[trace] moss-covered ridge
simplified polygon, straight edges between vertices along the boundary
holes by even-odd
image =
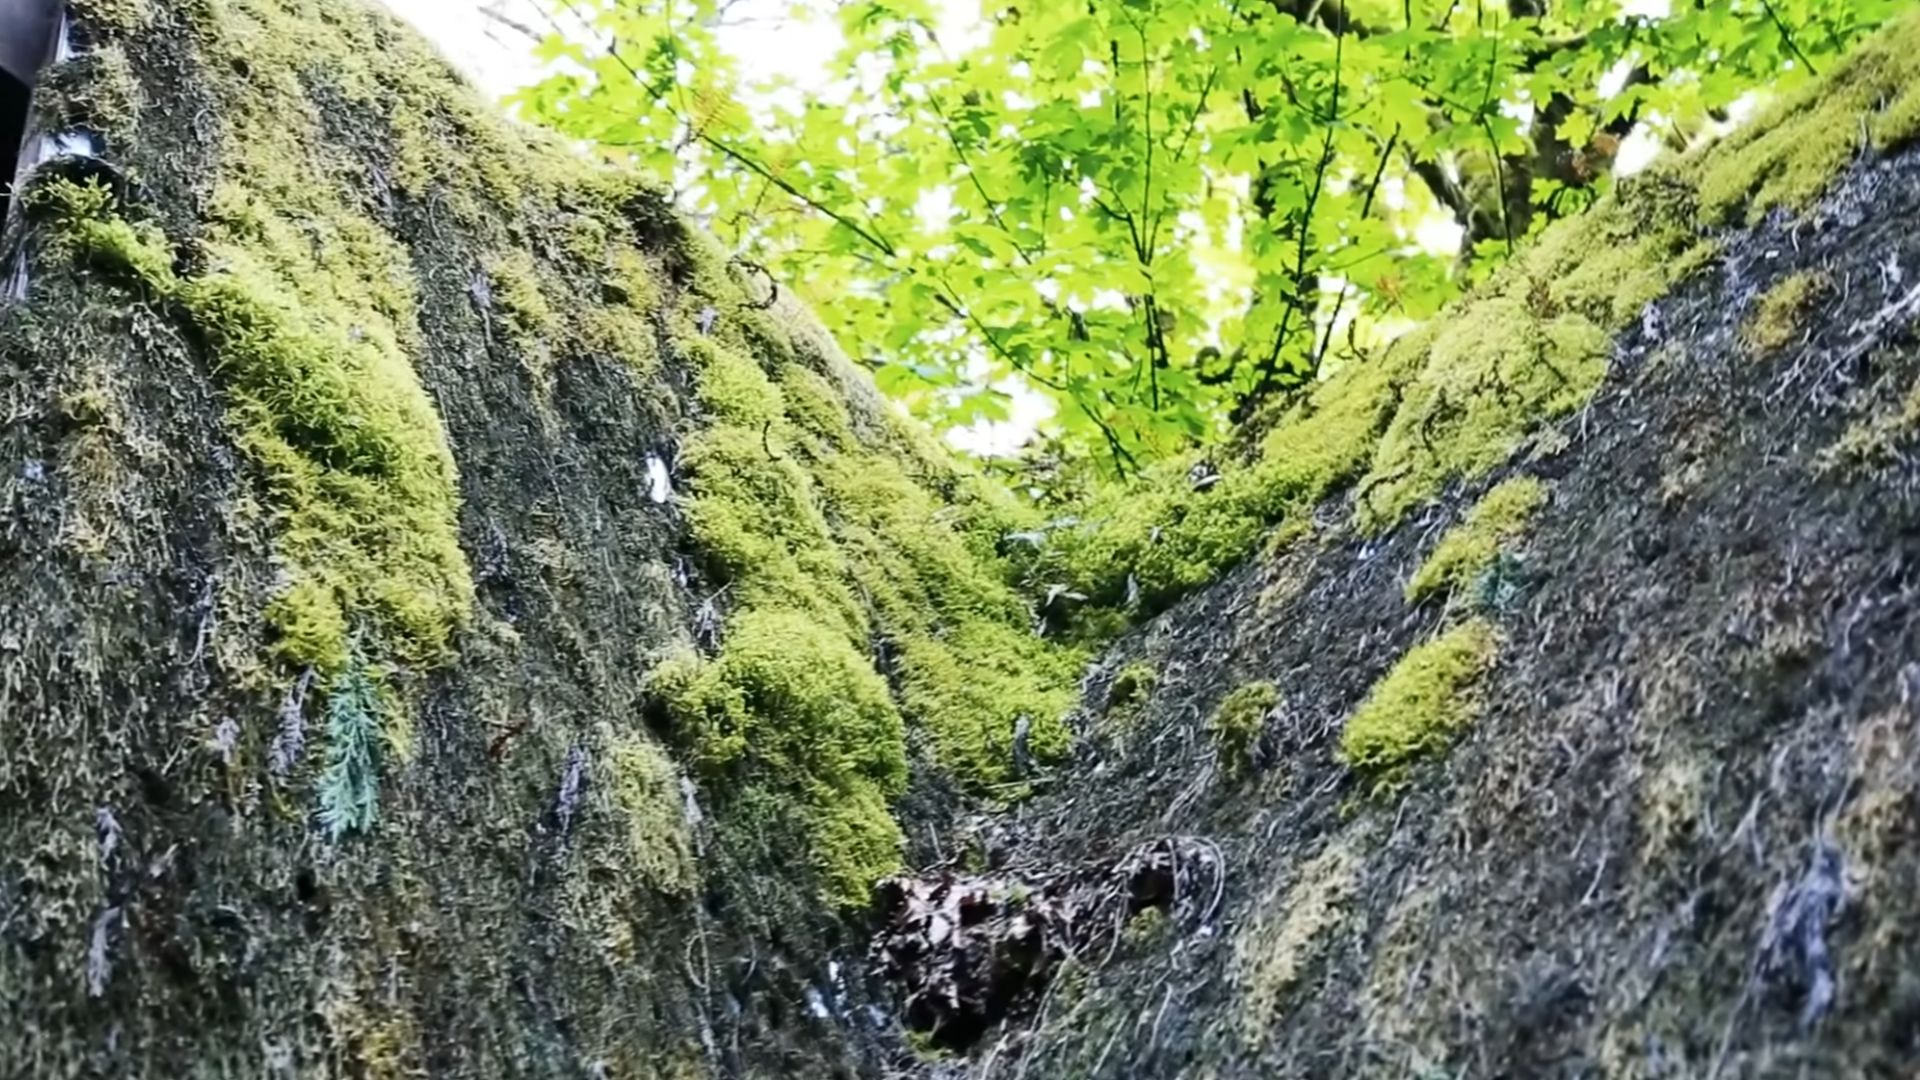
[[[723,1068],[702,1046],[736,1047],[747,1071],[826,1074],[848,1061],[843,1029],[791,1026],[844,930],[837,912],[902,860],[896,798],[922,775],[934,791],[1017,797],[1037,762],[1059,753],[1079,656],[1041,639],[995,548],[1020,511],[897,415],[805,316],[770,297],[644,183],[497,117],[406,29],[374,9],[315,0],[81,5],[73,59],[56,70],[39,102],[48,127],[82,126],[102,137],[101,159],[57,161],[32,180],[33,217],[3,241],[32,271],[26,301],[0,305],[0,388],[14,421],[0,429],[0,580],[18,600],[0,611],[0,826],[0,895],[35,897],[0,932],[0,999],[21,1022],[0,1037],[0,1072],[103,1069],[131,1075],[259,1076],[274,1053],[311,1072],[362,1075],[691,1075]]]
[[[1347,363],[1283,410],[1247,456],[1221,464],[1217,480],[1196,485],[1189,475],[1193,459],[1175,461],[1098,497],[1075,525],[1055,532],[1037,570],[1037,580],[1065,585],[1091,598],[1085,628],[1097,633],[1112,622],[1099,613],[1139,604],[1149,613],[1213,577],[1249,552],[1262,534],[1281,522],[1303,521],[1312,505],[1351,484],[1357,525],[1368,532],[1385,530],[1462,478],[1478,477],[1505,461],[1537,431],[1584,405],[1607,374],[1611,336],[1675,285],[1713,261],[1720,232],[1774,210],[1807,206],[1865,145],[1884,153],[1920,135],[1920,17],[1906,16],[1862,46],[1837,68],[1776,101],[1736,133],[1692,156],[1658,165],[1624,182],[1588,212],[1555,224],[1472,295],[1370,359]]]
[[[1014,793],[1023,779],[1016,765],[1059,755],[1078,656],[1039,640],[994,548],[1014,507],[881,404],[804,315],[753,297],[723,255],[635,183],[477,111],[435,66],[405,63],[415,45],[377,20],[318,18],[310,9],[236,3],[207,14],[200,45],[251,84],[235,97],[226,161],[183,271],[175,268],[180,240],[94,187],[46,184],[39,201],[70,251],[183,314],[209,340],[231,395],[235,438],[265,476],[268,510],[288,576],[265,609],[286,665],[340,671],[356,638],[375,655],[424,665],[447,661],[471,607],[472,577],[457,540],[458,486],[454,456],[409,359],[421,346],[415,287],[403,248],[372,221],[359,177],[319,154],[309,85],[387,114],[396,193],[439,197],[480,251],[473,295],[536,381],[578,352],[613,352],[644,380],[669,363],[692,376],[679,463],[693,484],[684,509],[722,628],[710,656],[690,648],[666,661],[656,685],[673,726],[724,806],[733,787],[770,791],[802,821],[825,892],[848,904],[898,862],[899,831],[885,807],[905,786],[908,723],[926,735],[927,761],[980,792]],[[517,222],[561,206],[557,243],[540,245]],[[584,296],[567,277],[598,281]]]
[[[692,237],[686,287],[663,317],[672,351],[691,367],[700,425],[680,451],[691,485],[687,516],[718,596],[732,612],[716,654],[686,650],[662,667],[654,685],[696,757],[719,784],[778,790],[804,807],[816,869],[835,902],[861,904],[873,879],[898,867],[900,833],[884,807],[903,790],[907,775],[906,723],[925,733],[932,762],[977,791],[1010,795],[1022,783],[1023,761],[1052,758],[1066,749],[1065,713],[1080,657],[1040,639],[994,548],[1015,512],[1010,499],[960,467],[864,388],[813,325],[794,309],[748,298],[711,242]]]

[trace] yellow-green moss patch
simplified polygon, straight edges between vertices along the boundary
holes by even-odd
[[[1245,684],[1230,692],[1217,706],[1208,721],[1208,733],[1215,747],[1221,769],[1229,776],[1243,776],[1251,767],[1251,753],[1267,718],[1279,701],[1279,691],[1272,682],[1258,681]]]
[[[1344,921],[1365,864],[1347,836],[1342,834],[1314,858],[1301,865],[1284,891],[1270,891],[1255,908],[1253,921],[1235,943],[1235,966],[1241,997],[1239,1019],[1244,1040],[1250,1048],[1259,1048],[1279,1022],[1281,1005],[1298,984],[1304,972],[1326,946],[1328,938]]]
[[[1532,476],[1517,476],[1502,482],[1489,490],[1458,525],[1448,531],[1405,587],[1405,596],[1410,604],[1442,590],[1457,589],[1468,584],[1491,565],[1503,547],[1525,534],[1535,511],[1545,502],[1548,493],[1544,484]]]
[[[1443,752],[1458,733],[1470,724],[1478,708],[1471,688],[1495,658],[1497,642],[1493,626],[1480,618],[1461,623],[1408,651],[1375,686],[1367,698],[1347,719],[1339,744],[1339,757],[1345,765],[1378,781],[1391,781],[1403,768],[1419,758]]]
[[[656,671],[650,687],[665,703],[679,736],[710,780],[727,785],[755,782],[784,792],[805,808],[813,859],[828,899],[844,905],[864,904],[871,881],[898,868],[899,831],[885,805],[905,787],[906,761],[902,720],[883,679],[843,635],[796,610],[754,607],[731,619],[724,648],[711,661],[689,653],[672,659]]]
[[[1815,306],[1830,294],[1831,282],[1823,273],[1803,271],[1787,275],[1760,296],[1740,329],[1741,342],[1756,353],[1769,354],[1786,347],[1803,336]]]
[[[1908,16],[1897,21],[1850,53],[1832,72],[1783,96],[1701,158],[1698,169],[1702,211],[1710,221],[1726,221],[1742,212],[1750,223],[1776,207],[1803,208],[1825,191],[1834,176],[1857,155],[1864,141],[1883,151],[1902,145],[1920,131],[1920,17]]]
[[[431,664],[445,658],[452,635],[470,612],[472,585],[457,533],[458,488],[455,467],[437,411],[402,350],[392,324],[377,320],[373,300],[356,312],[338,295],[357,284],[352,277],[294,290],[272,264],[283,261],[323,277],[326,268],[304,263],[297,251],[279,248],[263,255],[243,238],[206,240],[207,271],[185,279],[175,274],[164,236],[121,218],[104,189],[54,180],[35,194],[36,204],[53,212],[58,244],[181,308],[205,337],[229,395],[228,418],[237,442],[263,473],[276,523],[276,554],[286,566],[287,582],[265,611],[279,633],[277,650],[288,663],[334,673],[345,667],[351,633],[363,628],[380,650],[409,661]]]
[[[665,892],[683,893],[694,888],[693,847],[682,803],[679,774],[663,751],[647,737],[631,733],[610,737],[605,775],[613,798],[628,832],[628,848],[633,868],[645,884]]]

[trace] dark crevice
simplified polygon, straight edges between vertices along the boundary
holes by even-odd
[[[19,157],[25,138],[31,93],[28,86],[8,72],[0,71],[0,221],[4,219],[11,205],[13,181],[17,173]]]

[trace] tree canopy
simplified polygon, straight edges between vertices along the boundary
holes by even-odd
[[[845,37],[835,85],[801,104],[766,105],[719,44],[727,0],[557,0],[556,15],[593,32],[553,33],[540,48],[556,72],[518,99],[530,117],[657,172],[737,250],[738,264],[801,292],[888,392],[941,426],[1003,416],[1014,385],[1048,396],[1056,409],[1044,436],[1069,455],[1087,455],[1120,472],[1221,436],[1263,402],[1312,381],[1332,364],[1361,362],[1386,335],[1430,315],[1551,219],[1576,211],[1606,190],[1628,136],[1682,150],[1726,122],[1744,98],[1815,74],[1898,8],[1895,0],[1638,0],[1090,0],[982,3],[980,33],[946,42],[934,0],[842,0],[827,9]],[[1419,226],[1438,217],[1458,227],[1458,251],[1417,243]]]

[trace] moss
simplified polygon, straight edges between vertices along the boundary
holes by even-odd
[[[1832,284],[1825,274],[1813,271],[1803,271],[1787,275],[1761,295],[1740,329],[1740,339],[1747,348],[1759,354],[1769,354],[1783,349],[1802,336],[1815,306],[1831,294]]]
[[[711,660],[684,653],[660,667],[651,688],[665,702],[677,734],[709,779],[731,785],[752,781],[784,792],[805,808],[814,862],[828,899],[844,906],[865,903],[872,880],[898,867],[899,830],[887,812],[886,800],[905,789],[906,765],[902,719],[884,680],[842,634],[799,611],[757,607],[740,610],[730,621],[724,648]]]
[[[1405,390],[1402,403],[1376,450],[1360,512],[1361,526],[1375,531],[1397,522],[1404,513],[1434,497],[1455,477],[1478,475],[1503,463],[1534,428],[1585,403],[1606,372],[1608,334],[1586,317],[1568,312],[1544,319],[1524,298],[1509,292],[1480,299],[1435,335],[1425,366]]]
[[[642,883],[663,892],[685,894],[695,888],[693,845],[682,804],[679,775],[665,753],[651,740],[635,733],[607,734],[607,777],[612,796],[625,825],[632,868]]]
[[[98,46],[77,57],[49,67],[36,91],[37,108],[43,113],[39,123],[51,129],[83,129],[104,136],[110,146],[126,146],[138,138],[142,98],[132,64],[124,48],[112,42]]]
[[[1496,657],[1496,637],[1492,626],[1479,618],[1456,626],[1409,650],[1374,687],[1365,701],[1348,717],[1341,735],[1338,754],[1343,763],[1379,783],[1392,783],[1408,765],[1420,758],[1442,752],[1459,732],[1471,723],[1477,708],[1470,689]]]
[[[1347,837],[1341,835],[1317,856],[1303,863],[1284,890],[1271,890],[1255,905],[1250,923],[1235,942],[1235,967],[1241,994],[1239,1017],[1243,1039],[1249,1048],[1258,1049],[1280,1020],[1280,1008],[1299,983],[1304,971],[1327,946],[1327,939],[1345,921],[1363,869],[1362,860]]]
[[[1108,691],[1105,708],[1108,713],[1136,711],[1144,706],[1150,698],[1157,683],[1157,673],[1151,665],[1137,661],[1122,668],[1114,677]]]
[[[1269,716],[1281,699],[1277,688],[1272,682],[1258,681],[1242,685],[1228,694],[1215,709],[1208,721],[1208,731],[1223,771],[1230,777],[1243,775],[1252,768],[1251,752]]]
[[[486,267],[492,302],[503,315],[510,331],[524,347],[545,341],[553,333],[554,315],[540,284],[538,271],[531,256],[522,250],[515,249],[495,255],[487,260]]]
[[[128,34],[143,30],[152,20],[152,11],[149,0],[70,0],[70,6],[75,17],[80,21],[90,26]]]
[[[351,289],[352,281],[294,289],[272,264],[303,265],[297,253],[284,248],[262,253],[253,246],[261,235],[211,236],[204,242],[208,269],[189,279],[175,275],[169,250],[157,228],[126,222],[103,188],[55,180],[36,191],[35,204],[53,215],[57,246],[119,274],[182,310],[207,341],[229,396],[228,421],[240,446],[261,470],[278,521],[276,551],[290,580],[265,611],[279,632],[278,653],[292,665],[338,672],[346,660],[350,626],[363,622],[391,655],[422,664],[445,659],[453,632],[465,622],[471,607],[471,577],[456,534],[458,495],[454,463],[437,412],[396,339],[395,330],[349,308],[333,290]]]
[[[1820,464],[1823,469],[1832,470],[1852,466],[1870,466],[1891,464],[1899,459],[1902,450],[1913,443],[1916,432],[1920,432],[1920,385],[1916,385],[1892,408],[1851,424],[1839,439],[1821,455]]]
[[[1162,907],[1147,907],[1133,914],[1122,927],[1120,945],[1129,952],[1140,953],[1155,947],[1167,938],[1171,929],[1171,921]]]
[[[1405,586],[1405,597],[1410,604],[1442,590],[1455,590],[1472,583],[1493,564],[1503,547],[1524,535],[1536,510],[1547,500],[1547,489],[1541,481],[1531,476],[1516,476],[1492,487],[1456,526],[1447,533]]]
[[[1743,213],[1750,223],[1774,208],[1802,209],[1823,193],[1834,176],[1860,152],[1863,138],[1884,152],[1907,142],[1920,128],[1920,18],[1908,14],[1854,50],[1831,72],[1782,97],[1704,156],[1698,166],[1701,208],[1709,221],[1727,221]]]

